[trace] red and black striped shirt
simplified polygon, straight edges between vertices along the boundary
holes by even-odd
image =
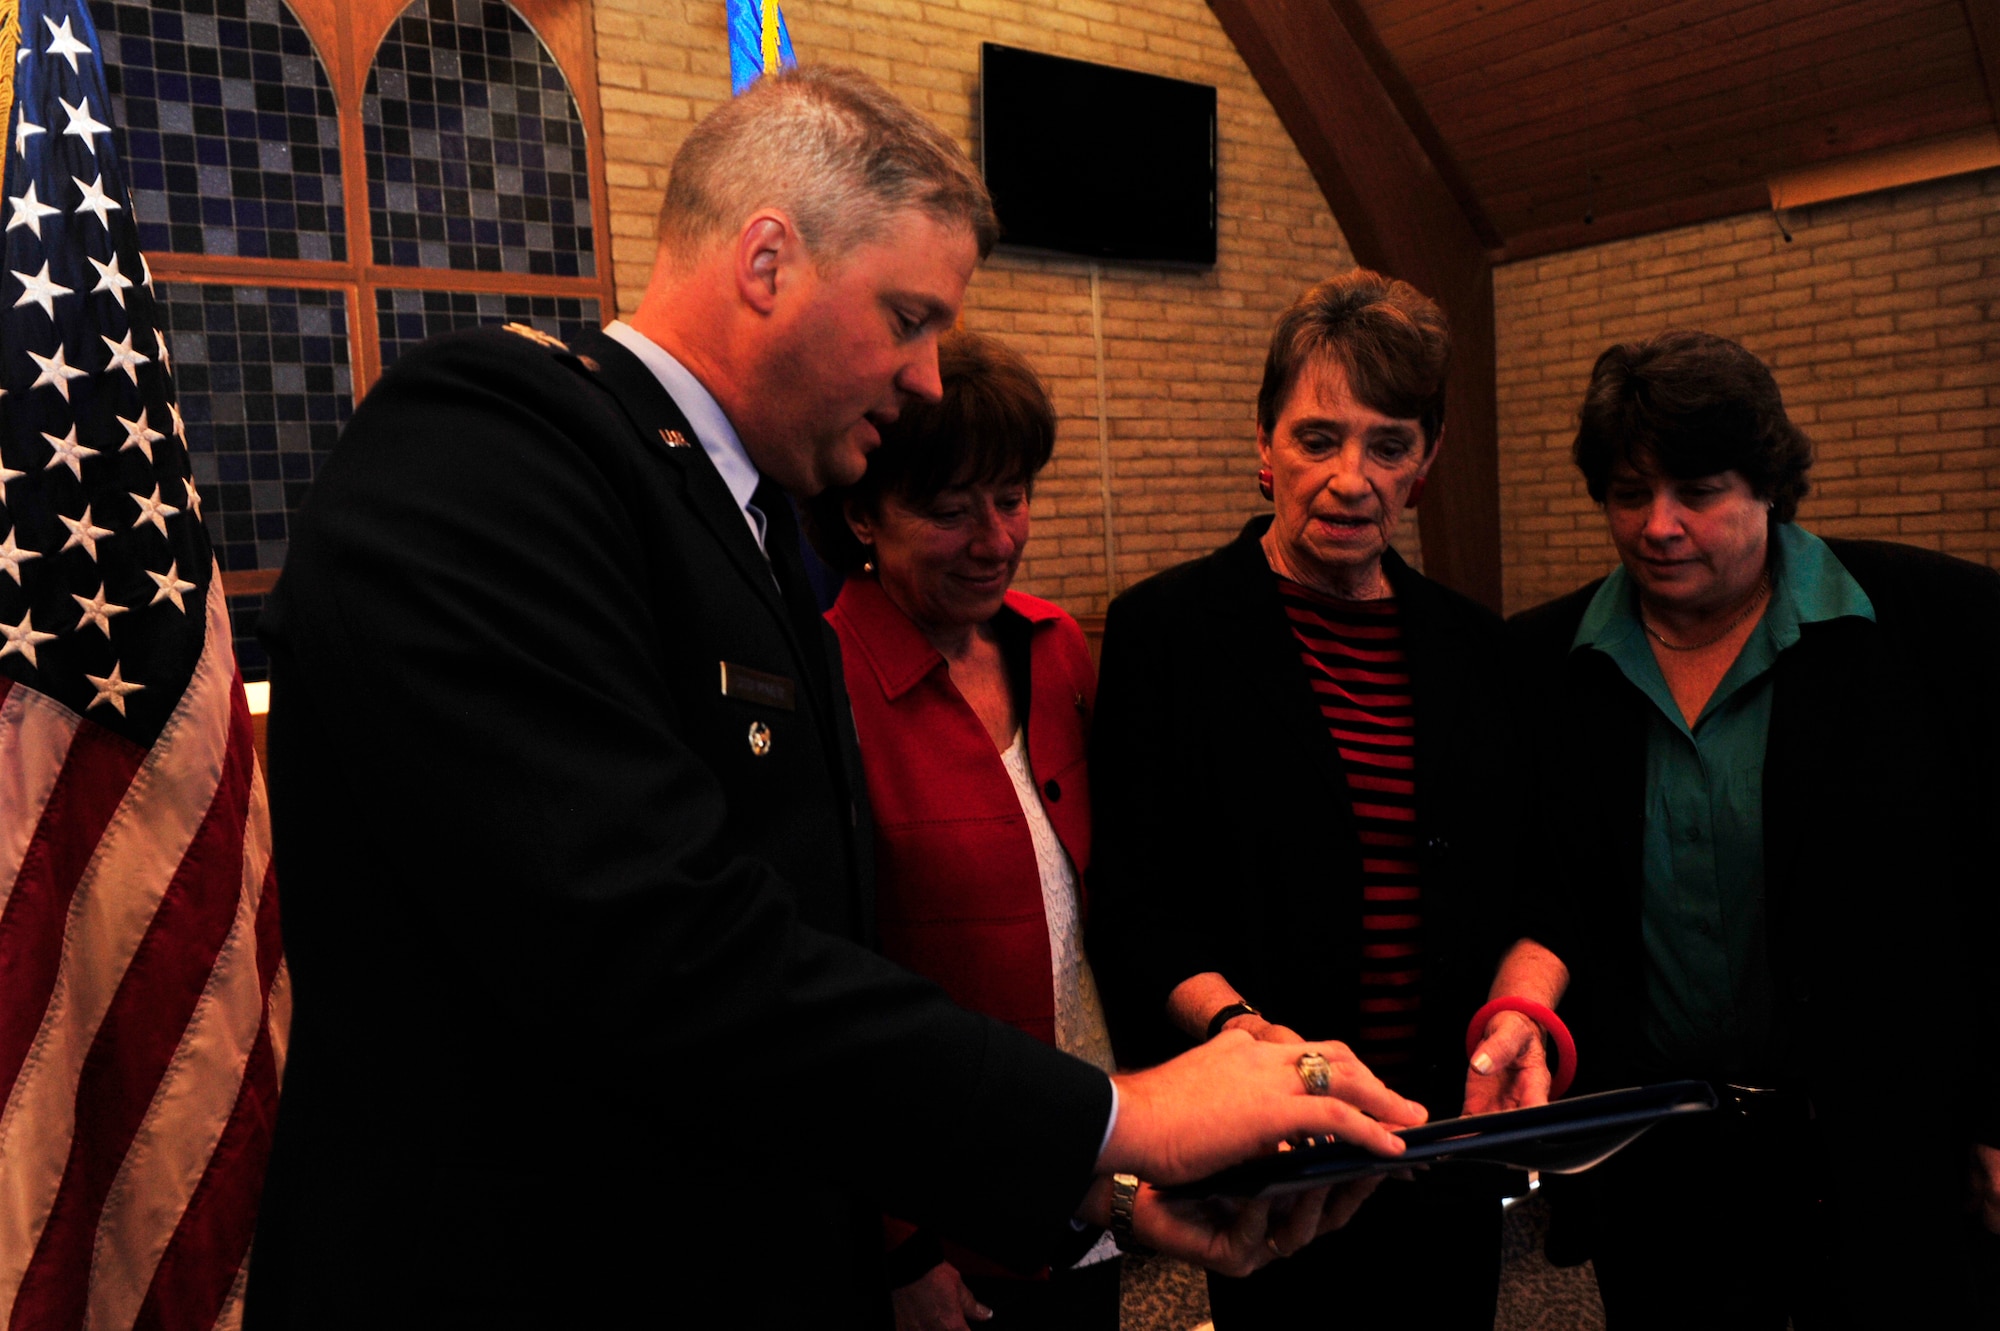
[[[1360,846],[1362,950],[1354,1053],[1393,1086],[1416,1064],[1423,958],[1423,917],[1416,835],[1414,708],[1397,602],[1393,598],[1364,602],[1341,602],[1279,577],[1281,601],[1300,648],[1307,679],[1342,762]]]

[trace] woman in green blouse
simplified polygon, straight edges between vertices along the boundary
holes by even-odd
[[[1721,1111],[1661,1127],[1614,1161],[1555,1190],[1557,1256],[1594,1258],[1611,1328],[1983,1325],[2000,1239],[2000,1005],[1987,951],[2000,932],[1987,856],[2000,779],[2000,574],[1910,546],[1817,538],[1794,523],[1813,458],[1768,369],[1740,345],[1705,333],[1677,332],[1607,350],[1595,364],[1574,453],[1620,559],[1611,576],[1518,618],[1509,626],[1524,665],[1544,810],[1520,937],[1492,990],[1562,1007],[1577,1040],[1578,1091],[1696,1076],[1717,1087]],[[1541,1034],[1526,1017],[1504,1012],[1487,1026],[1468,1075],[1469,1109],[1539,1102],[1548,1089]]]

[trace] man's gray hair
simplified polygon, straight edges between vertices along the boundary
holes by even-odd
[[[657,236],[675,261],[687,262],[720,236],[735,233],[759,207],[776,207],[790,216],[815,261],[831,261],[874,237],[890,215],[913,208],[946,225],[959,224],[974,233],[982,259],[997,240],[998,226],[989,195],[972,162],[952,139],[867,75],[847,67],[813,66],[765,76],[740,96],[713,111],[694,128],[673,159]]]

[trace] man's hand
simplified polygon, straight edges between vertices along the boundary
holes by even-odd
[[[1378,1176],[1327,1189],[1233,1205],[1216,1202],[1168,1200],[1146,1187],[1139,1192],[1134,1211],[1134,1235],[1159,1251],[1229,1276],[1247,1276],[1272,1261],[1294,1253],[1321,1234],[1345,1225],[1382,1180]]]
[[[1096,1166],[1099,1174],[1127,1172],[1159,1185],[1191,1181],[1243,1160],[1272,1152],[1282,1140],[1330,1135],[1388,1157],[1402,1153],[1403,1143],[1389,1128],[1419,1124],[1428,1116],[1424,1107],[1391,1091],[1340,1042],[1301,1044],[1263,1042],[1241,1032],[1228,1031],[1157,1068],[1118,1076],[1119,1110],[1113,1133]],[[1331,1097],[1308,1096],[1295,1064],[1308,1051],[1321,1053],[1331,1065]]]
[[[1976,1142],[1972,1147],[1972,1189],[1981,1222],[1990,1233],[2000,1234],[2000,1148]]]
[[[1547,1104],[1552,1080],[1541,1030],[1535,1022],[1518,1012],[1502,1011],[1489,1020],[1481,1043],[1469,1061],[1465,1086],[1463,1114],[1471,1115]]]
[[[891,1294],[896,1331],[970,1331],[970,1323],[990,1321],[994,1313],[978,1301],[963,1281],[957,1269],[948,1262],[941,1262],[917,1280],[894,1289]]]

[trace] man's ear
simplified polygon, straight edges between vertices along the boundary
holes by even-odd
[[[782,270],[802,255],[796,229],[785,214],[773,208],[756,213],[739,233],[732,253],[734,282],[740,299],[760,314],[770,315],[775,307],[780,287]]]

